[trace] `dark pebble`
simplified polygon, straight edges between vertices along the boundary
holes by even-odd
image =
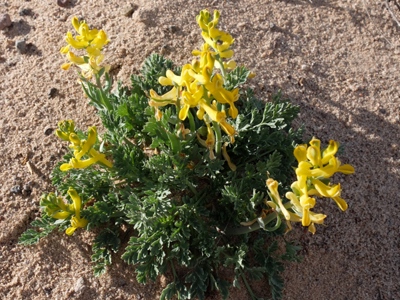
[[[379,112],[382,114],[386,114],[387,111],[385,110],[387,109],[381,108],[380,107]]]
[[[174,33],[178,31],[179,31],[179,27],[178,26],[170,25],[172,26],[168,26],[168,31],[172,32],[170,33]]]
[[[57,95],[58,91],[58,89],[53,87],[53,88],[50,89],[48,94],[49,98],[52,98]]]
[[[47,136],[51,135],[54,131],[54,129],[52,128],[46,128],[44,132],[45,135]]]
[[[18,50],[21,54],[23,54],[27,52],[27,45],[25,40],[17,40],[15,43],[15,45]]]
[[[31,195],[32,191],[31,185],[29,183],[27,184],[26,184],[23,186],[22,193],[24,196],[27,196]]]
[[[57,0],[57,5],[61,7],[68,7],[69,3],[69,0]]]
[[[33,14],[31,9],[29,8],[23,8],[19,11],[19,15],[22,16],[31,16]]]
[[[4,14],[0,15],[0,30],[2,30],[12,25],[12,22],[10,17],[9,14]]]

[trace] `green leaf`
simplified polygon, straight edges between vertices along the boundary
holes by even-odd
[[[54,224],[54,219],[51,218],[45,215],[42,218],[34,220],[31,224],[32,227],[36,227],[36,229],[27,229],[19,238],[18,243],[25,246],[32,245],[38,243],[41,238],[45,237],[50,234],[53,230],[57,228],[58,226]]]

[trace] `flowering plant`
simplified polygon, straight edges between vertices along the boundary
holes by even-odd
[[[298,248],[284,239],[284,234],[291,229],[291,222],[299,222],[314,234],[317,224],[322,224],[327,215],[313,212],[318,197],[332,198],[343,211],[348,206],[341,196],[341,185],[329,182],[335,173],[352,174],[355,168],[347,164],[342,165],[336,156],[339,145],[334,140],[321,152],[320,141],[314,137],[307,145],[302,142],[302,131],[291,128],[291,123],[298,113],[298,108],[277,94],[267,103],[258,100],[251,89],[241,90],[241,86],[255,75],[244,67],[238,67],[233,60],[232,36],[218,28],[220,14],[216,10],[213,15],[204,9],[196,18],[204,41],[201,50],[193,50],[194,61],[177,68],[172,62],[156,54],[152,55],[145,61],[140,75],[132,75],[130,88],[119,85],[111,92],[112,83],[108,66],[103,66],[103,48],[109,41],[104,30],[91,29],[84,21],[73,18],[72,23],[77,35],[68,32],[66,38],[67,46],[60,49],[69,61],[62,68],[78,67],[83,90],[97,110],[106,131],[100,138],[95,127],[89,127],[87,134],[77,129],[73,120],[60,121],[55,134],[63,141],[68,142],[71,150],[52,172],[52,180],[57,192],[43,195],[40,202],[42,214],[21,237],[20,242],[26,245],[34,244],[57,228],[65,231],[67,235],[78,234],[80,230],[98,228],[99,232],[93,243],[92,259],[96,276],[103,274],[112,262],[113,255],[125,244],[123,260],[136,266],[137,280],[142,283],[168,272],[173,278],[161,294],[161,299],[170,299],[177,295],[179,299],[205,298],[211,289],[218,290],[225,300],[230,284],[237,288],[243,281],[252,298],[256,298],[247,281],[267,277],[270,283],[272,297],[277,300],[281,297],[283,285],[279,274],[284,260],[297,260],[296,252]],[[221,275],[221,267],[233,269],[232,279]],[[278,251],[278,241],[284,241],[284,251]],[[85,52],[81,57],[70,50]],[[286,201],[280,197],[285,192]]]

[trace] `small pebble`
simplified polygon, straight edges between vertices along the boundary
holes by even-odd
[[[47,136],[51,135],[54,131],[54,129],[52,128],[46,128],[44,132],[45,135]]]
[[[178,26],[170,25],[172,26],[168,26],[167,29],[169,32],[174,33],[178,31],[179,29],[179,27]]]
[[[18,40],[15,42],[15,46],[21,54],[23,54],[27,52],[27,48],[26,41],[24,40]]]
[[[29,183],[26,184],[25,183],[22,189],[22,195],[26,196],[30,196],[32,192],[31,184]]]
[[[69,4],[69,0],[57,0],[57,5],[61,7],[67,7]]]
[[[10,190],[10,192],[14,194],[18,194],[22,193],[22,190],[20,185],[17,185],[13,186]]]
[[[32,14],[32,10],[29,8],[23,8],[19,11],[19,15],[22,16],[31,16]]]
[[[138,6],[136,5],[128,5],[123,8],[123,14],[124,16],[129,18],[132,17],[133,13],[138,9]]]
[[[386,114],[387,111],[385,110],[387,109],[381,108],[380,107],[379,112],[382,114]]]
[[[57,95],[58,91],[58,89],[53,87],[49,90],[48,96],[50,97],[48,98],[52,98]]]
[[[74,289],[75,293],[79,293],[79,292],[83,291],[83,290],[85,287],[85,281],[83,277],[80,277],[75,283],[74,285]]]
[[[0,15],[0,30],[2,30],[12,25],[12,22],[10,17],[9,14],[4,14]]]
[[[310,69],[308,65],[304,64],[302,65],[301,66],[301,70],[305,71],[309,71]]]

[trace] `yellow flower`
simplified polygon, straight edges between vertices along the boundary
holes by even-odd
[[[331,140],[326,148],[321,153],[320,140],[314,138],[310,141],[309,146],[303,144],[296,147],[294,151],[294,155],[298,162],[298,166],[295,171],[298,180],[293,183],[291,187],[294,193],[287,193],[286,197],[293,203],[293,209],[301,219],[303,226],[309,226],[309,230],[314,233],[315,229],[314,223],[318,224],[327,216],[318,214],[316,215],[309,210],[315,206],[316,200],[311,196],[324,197],[333,199],[342,211],[346,210],[348,206],[345,200],[341,198],[341,184],[331,185],[328,180],[336,173],[350,174],[354,173],[354,167],[348,164],[342,165],[335,155],[338,151],[339,145],[336,141]]]
[[[290,199],[292,213],[290,213],[291,217],[291,221],[298,222],[302,222],[303,224],[304,214],[305,210],[298,198],[293,192],[287,192],[285,196],[289,201]],[[308,219],[307,221],[308,225],[302,225],[304,226],[308,226],[308,230],[314,234],[316,231],[315,225],[313,224],[323,224],[323,222],[326,217],[327,216],[323,214],[319,214],[309,211],[308,209],[307,214],[308,214],[306,218]]]
[[[72,205],[67,205],[61,197],[57,197],[54,193],[50,193],[42,196],[40,200],[40,205],[47,215],[53,218],[58,219],[64,219],[68,218],[73,212],[73,209]]]
[[[182,94],[181,104],[181,108],[179,112],[179,118],[184,121],[187,117],[189,109],[192,108],[197,107],[199,103],[200,99],[202,99],[204,91],[203,85],[199,85],[195,82],[194,82],[188,86],[187,91],[183,91]]]
[[[339,146],[337,142],[332,140],[330,141],[328,146],[321,154],[320,145],[320,140],[313,138],[310,142],[310,146],[304,145],[299,145],[295,148],[294,153],[295,157],[299,163],[299,170],[295,172],[300,174],[315,177],[320,177],[327,178],[331,177],[334,173],[339,172],[345,174],[351,174],[355,172],[354,167],[348,164],[342,165],[339,160],[334,156],[338,150]]]
[[[76,190],[70,187],[68,190],[68,193],[72,200],[72,204],[66,204],[62,198],[57,196],[53,193],[46,195],[42,196],[40,201],[40,205],[49,216],[55,219],[60,220],[64,220],[72,216],[70,220],[71,226],[66,231],[66,235],[72,235],[77,228],[83,228],[87,226],[88,220],[80,217],[82,203],[81,199]]]
[[[220,13],[216,10],[214,11],[213,20],[211,20],[210,13],[206,10],[202,10],[196,18],[197,22],[202,30],[202,36],[206,43],[214,49],[221,58],[229,58],[233,56],[233,52],[230,48],[234,41],[231,35],[226,32],[219,30],[217,27],[219,21]]]
[[[267,178],[266,184],[269,190],[270,194],[270,196],[275,204],[279,206],[280,211],[284,216],[286,220],[290,220],[290,215],[288,211],[284,205],[283,204],[280,196],[278,190],[278,185],[279,185],[277,181],[271,178],[269,178],[268,180]]]
[[[72,20],[72,24],[78,34],[78,35],[74,37],[71,32],[67,32],[66,37],[67,46],[61,48],[60,52],[67,55],[66,56],[70,63],[65,63],[60,67],[65,70],[69,69],[73,65],[77,65],[82,71],[82,75],[86,78],[91,78],[93,74],[97,74],[103,67],[100,65],[104,58],[102,53],[102,49],[109,41],[106,34],[103,30],[89,29],[89,26],[83,21],[79,21],[75,16]],[[79,56],[75,55],[70,49],[71,47],[77,49],[83,49],[86,51],[86,55]],[[109,66],[104,66],[108,72]]]
[[[216,108],[209,105],[207,103],[204,99],[200,99],[199,104],[199,108],[200,116],[201,116],[205,113],[209,116],[211,120],[218,123],[221,127],[231,138],[232,141],[236,132],[234,128],[226,121],[226,115],[225,111],[218,111]],[[203,119],[203,117],[200,118],[198,113],[198,119]]]
[[[65,232],[66,232],[67,235],[73,235],[73,234],[77,228],[84,228],[87,226],[88,222],[89,221],[83,218],[78,219],[77,217],[73,216],[71,219],[71,227],[67,228]]]
[[[200,135],[197,132],[197,138],[200,144],[208,149],[209,149],[210,154],[209,155],[210,159],[215,159],[214,149],[215,147],[215,137],[213,128],[211,128],[210,124],[206,122],[207,130],[207,136],[206,140],[201,139]]]
[[[179,92],[178,88],[174,87],[170,90],[170,91],[163,95],[159,96],[154,90],[150,90],[150,98],[149,105],[155,107],[162,107],[167,105],[172,104],[176,105],[179,96]]]
[[[80,197],[77,192],[73,188],[69,188],[68,193],[72,200],[73,201],[74,215],[71,219],[71,227],[70,227],[66,230],[66,234],[68,235],[72,235],[78,227],[79,228],[83,228],[87,226],[88,222],[89,221],[85,219],[80,217],[81,208],[82,202]]]
[[[282,215],[286,220],[288,231],[292,229],[291,222],[301,222],[303,226],[306,226],[310,232],[315,233],[316,229],[314,224],[322,224],[327,215],[319,214],[315,213],[309,210],[315,205],[315,199],[309,197],[300,199],[292,192],[286,193],[286,198],[290,201],[284,204],[279,194],[278,189],[278,183],[276,180],[269,178],[267,181],[267,186],[269,190],[269,195],[272,201],[266,201],[267,205],[274,209],[278,214]]]
[[[73,151],[74,156],[69,163],[65,163],[60,166],[60,171],[67,171],[71,169],[79,169],[86,168],[96,163],[100,163],[110,168],[114,165],[108,160],[104,154],[97,151],[93,147],[97,140],[97,132],[96,127],[89,127],[88,132],[88,136],[87,140],[81,140],[77,135],[74,129],[74,125],[72,120],[68,120],[70,121],[59,122],[60,129],[56,130],[56,135],[65,140],[71,141],[69,146]],[[90,157],[88,159],[82,160],[82,157],[86,155]]]
[[[236,171],[236,165],[232,163],[229,155],[227,152],[226,148],[229,143],[225,142],[222,147],[222,154],[225,160],[227,161],[228,165],[232,171]]]
[[[204,84],[204,85],[207,89],[214,97],[219,103],[224,104],[229,104],[230,108],[229,111],[229,115],[234,119],[238,116],[238,111],[234,104],[234,102],[238,100],[239,98],[239,89],[237,89],[237,88],[232,91],[228,91],[225,89],[223,87],[224,80],[220,74],[215,74],[215,76],[213,77],[211,82],[208,82]]]

